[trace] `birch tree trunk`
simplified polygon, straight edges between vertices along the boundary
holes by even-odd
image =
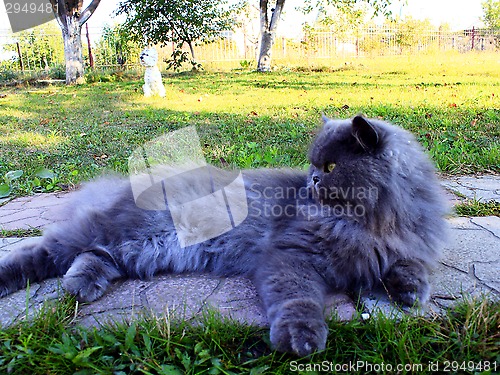
[[[85,23],[95,11],[101,0],[92,0],[91,4],[82,12],[83,0],[50,0],[54,9],[54,13],[58,23],[61,28],[64,42],[64,47],[66,70],[66,85],[85,83],[84,72],[84,64],[83,59],[81,34],[82,28]]]
[[[284,6],[285,0],[276,0],[275,7],[271,9],[272,16],[269,22],[269,13],[268,9],[269,5],[269,0],[260,0],[260,26],[261,36],[259,53],[257,70],[260,72],[267,72],[271,70],[271,52],[275,37],[278,23]]]
[[[85,83],[84,72],[84,67],[82,50],[81,31],[81,27],[77,19],[68,19],[67,28],[62,28],[62,33],[64,41],[64,49],[66,69],[66,84],[80,84]]]

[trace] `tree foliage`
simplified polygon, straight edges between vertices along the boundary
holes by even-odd
[[[120,24],[112,26],[105,26],[103,29],[101,38],[96,42],[95,53],[96,60],[114,66],[118,66],[124,70],[128,64],[133,63],[140,54],[141,46],[135,41],[131,39],[127,29]]]
[[[482,6],[484,15],[482,20],[485,24],[487,28],[495,30],[500,30],[500,0],[487,0],[482,3]]]
[[[347,14],[352,10],[357,11],[359,8],[359,4],[365,4],[369,6],[373,11],[374,15],[383,15],[387,17],[391,15],[389,8],[391,4],[391,0],[304,0],[303,4],[300,8],[304,13],[309,13],[316,9],[321,10],[328,6],[332,6],[343,11],[343,12]]]
[[[200,65],[196,60],[194,47],[199,44],[210,43],[220,37],[223,32],[232,30],[236,23],[233,13],[236,8],[227,6],[227,1],[199,0],[124,0],[118,5],[117,15],[126,15],[124,27],[133,39],[140,42],[144,45],[157,44],[166,45],[171,42],[175,47],[167,66],[177,69],[184,63],[189,61],[194,69],[199,69]],[[182,49],[185,44],[189,47],[189,54]]]

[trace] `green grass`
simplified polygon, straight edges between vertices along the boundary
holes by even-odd
[[[71,188],[74,184],[110,170],[127,173],[127,158],[136,147],[166,132],[189,125],[196,125],[207,159],[213,163],[240,167],[279,166],[303,167],[307,164],[306,152],[315,130],[319,127],[321,113],[334,117],[349,117],[361,112],[369,116],[384,118],[412,131],[427,149],[440,170],[446,173],[500,172],[500,71],[498,67],[498,54],[454,54],[441,57],[397,57],[360,60],[325,71],[279,71],[264,75],[247,71],[188,73],[166,76],[167,99],[147,99],[142,96],[140,81],[103,82],[74,87],[57,86],[40,88],[25,87],[4,89],[5,98],[0,99],[0,177],[10,170],[24,170],[23,177],[13,182],[14,195],[27,194],[33,190],[42,191]],[[57,176],[51,181],[35,181],[36,170],[43,167],[53,170]]]
[[[494,201],[482,202],[478,200],[467,200],[466,202],[458,204],[454,208],[457,214],[461,216],[479,217],[484,216],[500,216],[500,203]]]
[[[18,238],[25,237],[33,237],[40,236],[42,235],[42,231],[40,229],[36,228],[24,229],[20,229],[8,230],[0,228],[0,238],[10,238],[14,237]]]
[[[67,298],[55,306],[48,305],[31,323],[22,322],[0,331],[0,372],[20,374],[254,374],[324,373],[293,370],[308,370],[307,366],[347,366],[351,363],[363,363],[367,365],[393,366],[393,370],[382,373],[396,373],[397,364],[412,366],[398,373],[436,373],[429,370],[438,365],[441,373],[449,366],[450,373],[490,374],[494,371],[485,371],[485,363],[500,369],[498,349],[500,338],[500,304],[491,302],[486,299],[466,300],[442,317],[416,317],[404,316],[398,321],[380,315],[365,321],[358,319],[344,323],[333,320],[329,323],[329,336],[326,350],[306,358],[298,358],[269,350],[268,330],[221,320],[214,312],[199,319],[198,324],[143,317],[129,324],[108,325],[100,329],[87,329],[73,324],[76,309],[75,302]],[[375,373],[360,366],[356,371],[340,371],[344,373]],[[450,371],[456,366],[464,366],[465,370]]]

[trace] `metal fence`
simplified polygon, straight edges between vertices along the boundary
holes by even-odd
[[[313,31],[306,31],[300,41],[277,36],[273,47],[272,56],[275,61],[298,61],[309,62],[315,59],[330,59],[354,57],[366,57],[429,53],[445,51],[456,51],[463,53],[474,51],[500,51],[500,30],[496,31],[475,28],[455,32],[435,30],[428,30],[413,33],[396,28],[378,27],[369,27],[350,30],[342,33]],[[21,42],[16,35],[11,35],[0,31],[0,67],[0,71],[36,71],[41,70],[50,71],[59,70],[64,74],[62,69],[64,58],[62,38],[60,34],[41,33],[25,36]],[[96,30],[84,31],[82,37],[84,56],[87,65],[100,69],[110,68],[133,69],[139,66],[138,55],[141,47],[130,43],[125,44],[112,38],[106,37]],[[208,45],[195,46],[196,59],[201,63],[220,64],[231,67],[250,66],[256,60],[258,49],[258,37],[239,33],[232,33]],[[162,46],[159,50],[161,68],[165,68],[165,64],[173,50],[173,46]]]

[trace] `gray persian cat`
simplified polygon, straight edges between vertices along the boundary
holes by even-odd
[[[91,182],[79,192],[68,209],[68,219],[47,230],[40,242],[11,253],[0,260],[0,296],[4,296],[26,286],[27,282],[35,282],[62,275],[64,289],[82,301],[94,301],[103,295],[112,281],[122,278],[148,279],[160,273],[205,272],[220,276],[243,275],[253,280],[266,310],[269,321],[271,342],[277,350],[305,355],[324,348],[328,330],[324,318],[324,298],[329,291],[357,292],[383,286],[393,301],[407,305],[425,302],[429,296],[428,271],[438,257],[445,226],[445,206],[433,167],[413,136],[406,131],[381,121],[358,116],[348,120],[324,120],[324,125],[310,149],[309,157],[311,165],[308,172],[264,169],[242,171],[248,209],[246,218],[231,230],[203,242],[183,247],[176,233],[171,210],[151,210],[138,208],[129,179],[110,177]],[[199,187],[192,175],[185,180],[184,190],[196,191]],[[231,189],[226,189],[227,198],[231,200]]]

